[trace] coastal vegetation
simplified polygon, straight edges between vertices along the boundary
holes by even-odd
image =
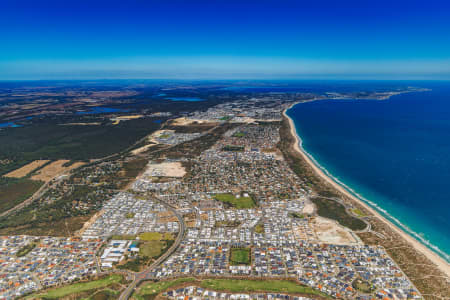
[[[362,230],[367,227],[366,223],[360,219],[353,216],[349,215],[344,206],[340,203],[334,200],[320,197],[313,197],[310,199],[316,206],[318,215],[324,217],[338,221],[342,225],[353,230]]]
[[[418,251],[388,225],[377,218],[370,217],[371,230],[367,232],[356,233],[366,245],[380,245],[384,247],[389,255],[401,267],[403,272],[407,275],[422,294],[430,295],[430,299],[438,299],[447,297],[450,293],[445,277],[442,272],[433,265],[427,257]],[[317,212],[320,216],[332,218],[342,224],[353,224],[352,220],[356,218],[348,214],[343,205],[333,200],[326,198],[337,198],[352,203],[353,207],[357,209],[364,214],[368,216],[368,213],[362,206],[343,195],[321,179],[295,150],[293,147],[295,139],[291,134],[288,120],[284,117],[280,131],[281,140],[278,146],[291,168],[305,183],[310,188],[319,196],[324,198],[315,197],[316,201],[315,205],[321,205],[322,209]],[[423,274],[430,274],[424,277]],[[353,210],[353,213],[359,214]]]
[[[309,187],[319,196],[315,197],[312,197],[311,201],[316,205],[318,215],[324,217],[335,220],[342,225],[354,230],[363,230],[367,226],[365,222],[349,214],[342,204],[332,199],[333,198],[342,198],[341,194],[328,184],[324,182],[304,160],[298,152],[294,149],[295,139],[291,134],[288,120],[284,117],[280,130],[280,141],[278,146],[291,168],[305,183]]]
[[[126,189],[131,180],[140,174],[148,161],[156,158],[184,156],[188,157],[209,147],[217,141],[216,137],[227,128],[231,128],[236,125],[227,123],[209,128],[212,133],[176,146],[165,145],[167,151],[155,151],[155,148],[132,157],[126,156],[123,151],[108,157],[105,161],[118,163],[114,166],[108,165],[113,170],[110,174],[101,168],[95,177],[92,169],[88,169],[84,172],[77,172],[68,185],[59,186],[45,194],[45,198],[6,218],[0,218],[0,233],[29,233],[39,235],[71,235],[102,206],[104,199],[108,199],[119,189]],[[448,293],[443,276],[430,265],[428,260],[420,255],[386,224],[381,223],[356,201],[352,203],[346,196],[335,190],[312,172],[310,166],[294,153],[289,152],[293,149],[287,148],[285,158],[300,177],[299,182],[305,183],[304,188],[312,191],[313,199],[319,215],[336,220],[341,224],[355,230],[362,224],[361,230],[367,226],[358,217],[371,221],[370,231],[357,233],[366,244],[375,245],[383,245],[389,254],[411,279],[424,295],[430,295],[445,298]],[[138,235],[131,235],[117,238],[139,239],[140,253],[131,255],[131,259],[116,267],[137,271],[141,270],[153,260],[159,257],[173,244],[174,236],[151,232]],[[234,279],[191,279],[193,281],[172,280],[173,287],[191,282],[197,285],[209,285],[215,290],[230,291],[234,288],[238,291],[266,291],[271,288],[274,293],[286,282],[271,280],[267,281],[240,280],[243,286]],[[104,287],[95,288],[68,295],[61,295],[55,298],[73,298],[102,299],[118,297],[118,282]],[[229,262],[234,265],[245,265],[251,263],[251,250],[246,248],[232,248]],[[226,207],[243,205],[238,202],[249,198],[253,204],[256,197],[237,197],[232,194],[226,194],[228,199],[222,201]],[[371,287],[369,282],[355,281],[352,286],[357,290],[370,292]],[[145,295],[145,299],[154,298],[158,285]],[[24,255],[33,249],[29,244],[18,251]],[[257,233],[264,233],[264,226],[258,223],[254,228]],[[285,199],[289,198],[289,192],[276,194],[276,198]],[[218,221],[215,226],[236,226],[237,223],[222,223]],[[318,292],[313,289],[304,287],[292,281],[290,283],[298,287],[312,290],[311,295]],[[294,288],[286,288],[280,292],[296,293]],[[96,161],[86,159],[85,163],[95,167]],[[10,165],[10,159],[2,159],[0,154],[0,162],[5,161],[4,165]],[[294,213],[289,216],[296,218],[303,218],[302,214]],[[189,174],[190,161],[183,163]],[[106,121],[94,126],[111,126]],[[62,166],[67,167],[73,163],[72,159]],[[143,142],[142,138],[138,143],[134,143],[133,148]],[[145,199],[141,193],[135,197]],[[116,126],[129,122],[117,122]],[[142,297],[136,293],[136,299]],[[285,142],[282,137],[280,145]],[[239,208],[249,208],[244,205]],[[131,213],[128,218],[134,218]],[[56,190],[64,192],[58,194]],[[274,282],[273,288],[270,282]]]
[[[362,209],[355,208],[351,210],[356,216],[361,217],[365,217],[368,215],[366,214],[365,213],[360,210]]]
[[[371,228],[371,232],[366,232],[358,233],[358,235],[365,244],[376,245],[382,245],[390,257],[394,260],[422,294],[429,295],[428,299],[445,299],[449,297],[450,291],[445,274],[435,267],[426,256],[419,252],[409,243],[396,232],[386,224],[377,218],[370,218]]]

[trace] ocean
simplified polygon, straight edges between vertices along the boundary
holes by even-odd
[[[450,262],[450,82],[422,82],[414,86],[429,88],[433,91],[407,93],[394,96],[387,100],[323,100],[297,104],[286,112],[293,120],[302,141],[302,146],[326,172],[350,191],[361,198],[398,226]]]

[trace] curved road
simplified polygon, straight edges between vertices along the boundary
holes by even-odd
[[[158,201],[162,204],[169,210],[173,212],[178,219],[180,225],[180,229],[177,237],[173,245],[160,257],[145,270],[141,272],[134,274],[134,278],[132,282],[122,293],[119,298],[119,300],[125,300],[129,298],[136,287],[141,281],[152,278],[149,275],[152,270],[166,260],[178,247],[183,239],[185,231],[185,224],[183,218],[175,209],[175,208],[161,200]]]

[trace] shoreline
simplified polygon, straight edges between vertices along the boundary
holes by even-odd
[[[346,188],[339,184],[325,173],[323,171],[310,157],[310,154],[305,151],[300,145],[301,139],[297,132],[294,122],[285,112],[300,102],[298,102],[291,105],[283,111],[283,116],[286,117],[289,123],[290,131],[295,140],[295,144],[293,146],[296,152],[298,152],[304,160],[320,178],[329,184],[335,189],[363,207],[378,219],[398,234],[417,251],[424,255],[441,271],[448,277],[450,277],[450,266],[444,259],[410,235],[401,229],[383,216],[377,211],[369,205],[349,192]]]

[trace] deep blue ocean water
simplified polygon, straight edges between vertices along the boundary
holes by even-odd
[[[298,104],[286,112],[294,121],[297,131],[303,142],[303,148],[324,168],[337,180],[342,182],[349,188],[375,205],[385,216],[437,252],[450,262],[450,83],[424,83],[420,87],[429,87],[433,90],[429,92],[416,92],[398,95],[386,100],[324,100]]]

